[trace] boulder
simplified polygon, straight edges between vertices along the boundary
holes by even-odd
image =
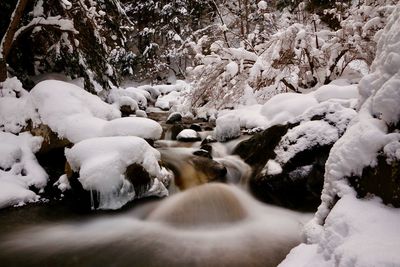
[[[187,142],[192,142],[201,141],[201,138],[199,134],[195,131],[191,129],[184,129],[178,134],[176,138],[178,141]]]
[[[167,119],[166,123],[169,124],[173,124],[179,122],[183,121],[182,120],[182,115],[178,112],[174,112],[170,114]]]

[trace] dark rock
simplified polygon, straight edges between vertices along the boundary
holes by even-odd
[[[298,153],[286,163],[281,164],[282,172],[274,175],[269,175],[263,170],[269,160],[275,160],[276,156],[274,150],[288,130],[299,124],[286,124],[273,126],[255,135],[249,139],[242,142],[235,148],[234,153],[243,158],[253,169],[253,173],[249,181],[249,185],[252,192],[259,200],[293,209],[307,211],[315,211],[320,203],[320,195],[322,190],[324,178],[325,164],[331,148],[333,144],[322,146],[314,146]]]
[[[260,133],[255,134],[254,136],[238,144],[232,153],[238,155],[248,164],[253,167],[255,173],[259,173],[268,161],[276,156],[274,150],[283,136],[285,135],[290,127],[290,125],[276,125],[269,128]]]
[[[120,107],[120,109],[122,117],[129,117],[131,115],[135,114],[135,110],[132,110],[131,106],[127,105],[124,105]]]
[[[185,127],[183,125],[179,124],[174,124],[167,130],[166,137],[170,138],[170,140],[177,140],[177,136],[181,131],[185,129]]]
[[[287,163],[282,166],[282,173],[275,175],[268,175],[261,172],[257,174],[250,179],[250,186],[251,190],[256,197],[264,202],[271,203],[293,209],[305,211],[315,211],[321,202],[320,197],[323,186],[325,167],[325,163],[328,157],[332,145],[328,146],[318,146],[299,153]]]
[[[133,163],[127,167],[125,174],[125,178],[130,181],[134,188],[136,195],[139,196],[147,192],[151,184],[151,179],[150,175],[147,171],[142,165],[135,163]]]
[[[369,166],[363,169],[361,177],[355,176],[349,177],[348,179],[350,183],[357,192],[358,197],[365,197],[371,194],[375,195],[381,198],[385,204],[390,204],[397,208],[400,208],[400,161],[394,160],[388,162],[386,157],[384,155],[380,154],[377,159],[377,165],[373,167]]]
[[[172,113],[171,113],[167,119],[166,123],[169,124],[173,124],[179,122],[183,121],[182,120],[182,115],[180,113],[176,112]]]
[[[201,132],[202,130],[201,125],[197,124],[191,124],[189,128],[197,132]]]
[[[194,155],[202,157],[205,157],[211,159],[212,159],[212,157],[210,151],[208,151],[203,149],[199,149],[201,150],[197,150],[193,152],[193,156]]]
[[[202,146],[206,144],[213,143],[217,142],[217,140],[213,137],[210,135],[209,135],[202,141],[201,146]]]
[[[212,154],[212,150],[213,150],[212,146],[208,144],[203,144],[202,142],[200,149],[207,151],[210,155]]]

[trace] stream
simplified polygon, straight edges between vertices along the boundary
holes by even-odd
[[[301,231],[304,224],[311,218],[309,214],[299,213],[259,202],[247,193],[246,185],[252,169],[238,157],[231,154],[235,146],[249,135],[240,138],[226,143],[210,142],[212,160],[205,155],[197,156],[195,151],[208,152],[201,148],[201,142],[190,143],[168,140],[155,141],[154,146],[160,151],[162,160],[175,172],[174,184],[169,188],[170,197],[159,199],[152,198],[136,200],[117,211],[95,211],[82,213],[72,209],[62,200],[53,200],[31,204],[21,207],[0,210],[0,266],[52,266],[228,266],[277,266],[285,257],[291,249],[302,241]],[[159,121],[163,121],[166,115],[161,113],[153,115]],[[203,139],[212,132],[204,131],[200,133]],[[206,125],[200,124],[202,128],[211,128]],[[166,129],[164,136],[170,136]]]

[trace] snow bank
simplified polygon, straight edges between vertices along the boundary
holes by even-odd
[[[376,56],[371,68],[372,72],[361,80],[359,86],[360,95],[359,104],[359,113],[342,137],[336,142],[331,151],[325,167],[325,182],[321,198],[322,202],[314,218],[307,226],[305,230],[308,244],[304,244],[294,249],[280,266],[398,266],[400,259],[398,252],[400,236],[398,229],[400,221],[400,210],[385,206],[375,197],[367,200],[357,199],[355,190],[350,187],[345,178],[349,176],[359,176],[365,166],[375,166],[378,152],[386,150],[390,154],[400,137],[398,133],[388,133],[388,126],[399,121],[400,114],[399,105],[400,61],[400,8],[399,5],[389,18],[386,27],[376,35],[379,37]],[[341,198],[336,202],[337,197]]]
[[[70,149],[66,149],[65,153],[68,161],[73,171],[79,172],[79,180],[84,189],[91,191],[94,190],[99,194],[99,209],[118,209],[130,201],[137,197],[132,184],[125,176],[125,172],[128,166],[134,163],[140,164],[155,179],[159,179],[163,180],[163,174],[158,163],[160,159],[160,153],[149,145],[146,141],[138,137],[127,136],[123,137],[106,137],[94,138],[82,141],[75,145]],[[167,191],[162,183],[157,183],[160,190],[151,189],[159,195],[167,195]]]
[[[317,101],[320,102],[326,101],[330,99],[357,99],[359,95],[357,85],[354,85],[340,86],[332,84],[327,84],[329,85],[324,85],[322,86],[312,93]]]
[[[169,110],[172,106],[180,103],[179,99],[181,95],[180,92],[177,91],[173,91],[163,96],[159,96],[155,104],[155,107],[157,107],[163,110]]]
[[[379,199],[360,200],[352,195],[346,195],[340,199],[329,214],[324,225],[324,230],[320,238],[321,244],[307,245],[303,244],[293,249],[287,257],[278,267],[309,267],[332,266],[341,266],[345,267],[350,266],[364,267],[371,266],[398,266],[400,259],[400,255],[397,250],[400,246],[400,232],[397,227],[400,223],[400,210],[388,207],[380,203]]]
[[[36,160],[34,153],[39,150],[43,139],[39,137],[34,137],[28,133],[21,133],[19,136],[9,133],[0,132],[0,208],[16,205],[20,205],[24,203],[37,201],[39,198],[33,191],[29,190],[30,185],[42,190],[46,184],[48,177],[46,173]]]
[[[145,118],[120,118],[120,113],[118,109],[113,106],[102,101],[100,98],[85,91],[81,88],[65,82],[48,80],[40,83],[31,91],[32,102],[38,111],[41,121],[48,126],[62,138],[66,138],[74,143],[91,138],[108,136],[129,135],[138,136],[143,138],[154,139],[160,138],[162,130],[161,126],[155,121]]]

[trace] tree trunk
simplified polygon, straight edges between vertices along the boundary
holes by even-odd
[[[12,45],[15,33],[17,30],[24,12],[26,6],[29,1],[27,0],[19,0],[11,17],[9,25],[7,30],[2,40],[1,39],[0,50],[1,54],[0,55],[0,82],[4,82],[7,77],[7,68],[6,61],[7,63],[7,58],[11,50]]]

